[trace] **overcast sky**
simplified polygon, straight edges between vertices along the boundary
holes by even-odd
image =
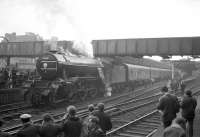
[[[185,36],[200,36],[200,0],[0,0],[0,36],[7,32],[17,32],[17,34],[22,34],[25,32],[34,32],[39,34],[45,38],[48,38],[52,36],[57,36],[61,39],[78,39],[82,38],[95,39],[124,38],[151,37]]]
[[[56,35],[60,40],[85,39],[104,39],[150,37],[169,37],[174,36],[178,37],[185,36],[200,36],[200,0],[0,0],[0,35],[4,35],[6,33],[16,32],[18,34],[23,34],[26,32],[33,32],[40,35],[46,39]]]

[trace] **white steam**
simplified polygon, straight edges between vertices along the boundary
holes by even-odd
[[[93,52],[92,45],[90,41],[74,41],[73,44],[73,48],[77,50],[81,53],[83,53],[81,54],[89,57],[93,57]]]
[[[79,22],[77,16],[78,18],[79,11],[77,7],[77,0],[34,0],[34,2],[35,6],[39,8],[38,17],[41,19],[39,20],[43,20],[48,28],[47,29],[50,34],[55,36],[57,32],[58,33],[65,33],[68,31],[67,27],[65,28],[63,23],[69,24],[71,25],[71,29],[73,30],[75,39],[73,46],[73,48],[74,48],[84,55],[86,55],[92,57],[93,55],[93,51],[91,43],[87,39],[86,41],[86,37],[83,32],[79,24],[77,23]],[[63,27],[58,27],[61,26]]]
[[[26,32],[32,32],[37,33],[43,37],[45,38],[46,37],[51,38],[49,37],[55,36],[59,38],[59,40],[73,40],[80,41],[85,44],[75,44],[74,48],[78,48],[76,49],[86,53],[92,51],[92,46],[87,47],[85,43],[87,37],[83,31],[82,32],[81,26],[79,23],[80,18],[78,4],[79,2],[80,4],[79,0],[9,0],[11,1],[6,0],[2,0],[0,3],[1,3],[0,7],[6,14],[5,16],[1,16],[3,26],[10,26],[9,29],[11,30],[6,30],[3,32],[15,32],[23,34]],[[33,29],[36,27],[37,25],[37,29]],[[15,30],[13,26],[17,27],[15,28]],[[12,23],[15,22],[15,24]],[[93,53],[88,53],[91,54]]]

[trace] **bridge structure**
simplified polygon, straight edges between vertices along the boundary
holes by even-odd
[[[95,57],[104,56],[151,56],[156,55],[165,57],[166,56],[178,55],[182,56],[183,55],[196,56],[200,55],[200,37],[180,37],[172,38],[168,37],[170,38],[149,38],[127,39],[115,39],[97,40],[93,40],[92,42],[94,54]],[[35,57],[39,56],[50,49],[51,49],[52,45],[56,45],[57,47],[61,47],[64,49],[69,48],[73,45],[71,41],[59,41],[55,42],[43,41],[31,41],[29,42],[4,42],[0,43],[0,57]]]
[[[68,48],[70,50],[72,46],[72,42],[70,41],[36,41],[17,42],[11,42],[7,41],[9,42],[1,42],[0,45],[0,57],[37,57],[50,50],[58,48],[62,48],[64,49]]]
[[[8,67],[10,64],[11,58],[28,58],[32,59],[36,58],[40,56],[46,52],[50,50],[53,50],[58,48],[67,49],[71,50],[72,48],[72,42],[70,41],[35,41],[17,42],[9,42],[8,40],[4,42],[1,42],[0,45],[0,59],[3,59],[1,60],[0,61],[2,62],[4,61],[3,66],[5,66],[5,63]],[[1,67],[1,63],[0,65]]]
[[[183,55],[196,56],[200,55],[200,37],[170,37],[166,38],[148,38],[128,39],[117,39],[97,40],[93,40],[92,43],[94,51],[94,56],[98,57],[105,56],[132,56],[136,57],[149,56],[157,55],[159,56],[166,57],[174,55],[178,55],[182,56]]]
[[[169,38],[171,37],[167,38],[149,38],[127,39],[117,39],[97,40],[93,40],[92,42],[94,54],[95,57],[104,57],[127,56],[138,57],[147,56],[151,56],[156,55],[161,56],[165,58],[169,56],[176,55],[180,55],[199,56],[200,54],[200,37],[177,37]],[[40,41],[18,42],[12,42],[6,41],[0,43],[0,58],[7,58],[7,64],[9,64],[9,61],[11,57],[17,57],[34,58],[39,56],[51,49],[52,49],[52,46],[58,48],[68,49],[68,50],[72,49],[73,44],[72,41],[59,41],[55,42],[49,41]]]

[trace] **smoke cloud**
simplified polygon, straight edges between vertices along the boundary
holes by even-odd
[[[86,41],[87,37],[83,31],[82,32],[81,26],[79,23],[80,18],[78,5],[78,1],[80,0],[14,0],[10,1],[6,0],[2,0],[0,3],[1,3],[0,8],[7,13],[3,17],[1,16],[3,24],[11,26],[10,27],[11,32],[15,32],[19,33],[19,30],[21,33],[30,32],[38,33],[43,37],[47,36],[50,37],[54,36],[59,38],[59,40],[73,40],[80,41],[84,44],[74,44],[74,48],[90,55],[92,55],[92,47],[91,44],[85,44],[85,40]],[[19,27],[16,29],[12,29],[14,25]],[[0,31],[7,32],[9,31],[1,30]],[[33,30],[35,29],[37,25],[37,30]],[[84,46],[87,45],[89,45],[89,47]],[[14,14],[16,16],[11,16]],[[88,53],[88,51],[91,52],[91,53]],[[15,24],[12,23],[15,22]]]
[[[63,22],[67,24],[70,24],[75,36],[75,40],[73,45],[73,49],[74,48],[84,55],[91,56],[89,57],[93,56],[93,52],[91,42],[85,37],[84,33],[81,28],[78,22],[79,11],[77,7],[77,0],[34,0],[34,4],[37,9],[39,8],[38,17],[45,22],[48,27],[48,32],[53,35],[53,30],[58,29],[59,21]],[[64,30],[63,33],[67,31],[68,31],[65,27],[60,29]],[[62,27],[65,26],[64,24]]]

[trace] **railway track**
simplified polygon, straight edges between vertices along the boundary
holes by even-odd
[[[152,98],[156,96],[160,96],[158,95],[154,95],[152,96],[151,94],[151,97],[147,97],[135,100],[131,100],[127,102],[118,103],[117,105],[111,105],[107,107],[106,108],[106,113],[113,113],[118,112],[118,113],[122,111],[119,108],[119,107],[126,106],[131,103],[133,104],[133,103],[144,100],[148,98]],[[19,125],[11,126],[13,127],[4,128],[3,131],[8,132],[10,132],[12,134],[16,133],[16,131],[20,128],[21,128],[22,125],[20,123]],[[77,109],[79,110],[77,114],[78,116],[83,118],[84,117],[88,115],[88,113],[87,109]],[[60,122],[62,117],[65,115],[65,112],[62,113],[53,115],[55,116],[53,116],[56,120],[57,118],[57,122]],[[32,122],[36,123],[41,123],[42,121],[42,119],[39,119]],[[134,109],[136,108],[131,108]],[[139,106],[138,107],[139,109]]]
[[[149,113],[146,114],[134,120],[131,120],[129,116],[128,118],[127,115],[125,120],[120,120],[123,119],[121,115],[117,118],[117,119],[115,118],[117,122],[115,122],[115,128],[109,132],[108,131],[107,136],[112,137],[112,136],[117,137],[151,137],[157,130],[161,125],[160,115],[158,111],[155,109]],[[198,87],[196,87],[192,90],[195,90],[194,95],[197,96],[200,94],[200,88]],[[120,112],[123,114],[124,114],[124,112]],[[117,121],[119,120],[120,122]]]
[[[144,97],[140,99],[134,100],[133,99],[133,98],[128,101],[124,101],[123,103],[123,100],[120,104],[119,101],[117,105],[112,105],[106,108],[106,112],[109,113],[111,113],[112,116],[120,116],[120,114],[121,114],[137,110],[138,109],[144,107],[149,108],[148,104],[153,104],[154,107],[156,102],[157,103],[158,97],[159,99],[160,94],[156,94],[154,95],[152,97],[152,95],[148,97]],[[126,109],[123,109],[126,107],[122,107],[121,106],[126,106],[132,104],[130,103],[135,103],[140,101],[149,99],[151,100],[153,99],[150,99],[154,97],[157,97],[157,99],[156,99],[152,101],[150,101],[146,103],[144,103],[134,107],[130,107]],[[3,131],[12,133],[12,134],[16,133],[16,132],[21,126],[20,124],[18,125],[3,129]],[[87,109],[86,111],[84,107],[77,109],[79,110],[78,114],[80,117],[84,117],[87,116]],[[59,119],[64,116],[65,112],[62,113],[53,115],[55,119]],[[41,123],[42,120],[40,118],[39,120],[35,120],[34,123]],[[60,122],[60,120],[57,120],[57,122]],[[138,115],[138,116],[142,116],[140,115],[142,114]],[[144,111],[143,115],[145,113]],[[121,107],[122,108],[118,108],[120,107]]]
[[[117,128],[116,128],[111,131],[107,133],[107,136],[113,137],[111,136],[120,137],[150,137],[156,130],[160,125],[160,115],[158,111],[156,110],[149,113],[139,118],[122,125],[117,126]]]
[[[158,101],[158,98],[162,95],[160,94],[154,94],[156,95],[151,95],[147,97],[144,97],[139,99],[131,100],[127,102],[124,102],[113,105],[106,107],[105,111],[111,115],[115,120],[118,119],[122,119],[120,118],[122,114],[126,114],[125,116],[126,118],[131,116],[131,117],[135,119],[135,118],[130,115],[133,114],[134,111],[136,114],[135,116],[138,117],[146,113],[145,111],[141,111],[142,109],[144,110],[148,110],[149,112],[148,108],[152,109]],[[17,131],[21,126],[22,125],[17,125],[15,126],[3,129],[3,131],[8,132],[12,134],[15,134]],[[88,115],[88,111],[84,109],[82,110],[79,109],[77,115],[82,118],[86,117]],[[66,114],[65,113],[61,113],[53,116],[57,121],[58,123],[62,121],[62,117]],[[40,119],[33,121],[33,122],[38,124],[42,122],[42,119]],[[124,122],[128,122],[128,119],[127,121]],[[129,116],[126,115],[128,114]],[[147,102],[144,102],[145,101]],[[142,102],[144,103],[141,103]],[[137,105],[138,104],[140,105]],[[119,121],[118,122],[119,124]],[[121,124],[121,121],[120,122]]]
[[[1,106],[0,107],[0,117],[5,120],[8,121],[10,120],[19,118],[19,115],[26,112],[26,113],[30,113],[35,110],[29,105],[27,105],[23,102],[21,102],[19,103],[12,104]],[[160,83],[155,84],[155,87],[150,87],[150,89],[146,90],[143,88],[138,89],[131,93],[132,92],[125,93],[119,96],[110,97],[103,100],[101,99],[103,98],[97,99],[94,101],[87,102],[86,104],[92,104],[90,103],[97,104],[99,102],[109,103],[110,104],[114,104],[120,100],[128,101],[134,98],[131,96],[134,96],[136,98],[144,96],[149,92],[150,95],[152,90],[153,91],[160,88],[162,84],[160,86]],[[80,109],[85,109],[88,107],[83,107]],[[61,105],[64,107],[68,105],[65,104],[65,106]],[[45,111],[49,111],[48,108],[47,110],[43,110]],[[80,105],[80,106],[82,106],[82,102]],[[78,103],[77,106],[79,106],[79,105]],[[58,104],[57,104],[58,106],[60,105]]]
[[[33,111],[31,108],[33,107],[30,105],[28,105],[24,102],[20,102],[18,103],[17,103],[5,105],[0,106],[0,117],[4,119],[5,120],[12,120],[12,118],[17,119],[17,118],[20,114],[25,112],[30,113]],[[138,98],[138,97],[147,96],[147,93],[151,94],[152,93],[148,91],[146,92],[145,93],[145,88],[141,88],[132,92],[128,92],[118,96],[108,98],[102,101],[105,103],[111,103],[109,102],[113,101],[112,104],[113,104],[116,102],[114,101],[115,99],[117,103],[119,101],[117,100],[122,100],[128,98],[130,98],[131,101],[133,95],[134,96]],[[159,85],[163,85],[160,83],[166,83],[164,82],[157,82],[159,83],[155,83],[154,86],[159,86],[154,89],[162,87]],[[57,106],[63,106],[63,101],[62,103],[58,103]],[[93,103],[95,104],[94,101],[89,101],[88,104]],[[101,102],[102,98],[96,100],[99,102]],[[66,106],[71,104],[64,104]],[[32,110],[26,110],[26,109],[30,109]],[[124,101],[128,101],[128,99],[127,100]],[[78,103],[77,105],[79,106]],[[149,91],[150,89],[151,89],[150,87]],[[131,98],[130,97],[131,95]],[[82,106],[82,103],[81,104]],[[47,110],[48,112],[48,109]]]

